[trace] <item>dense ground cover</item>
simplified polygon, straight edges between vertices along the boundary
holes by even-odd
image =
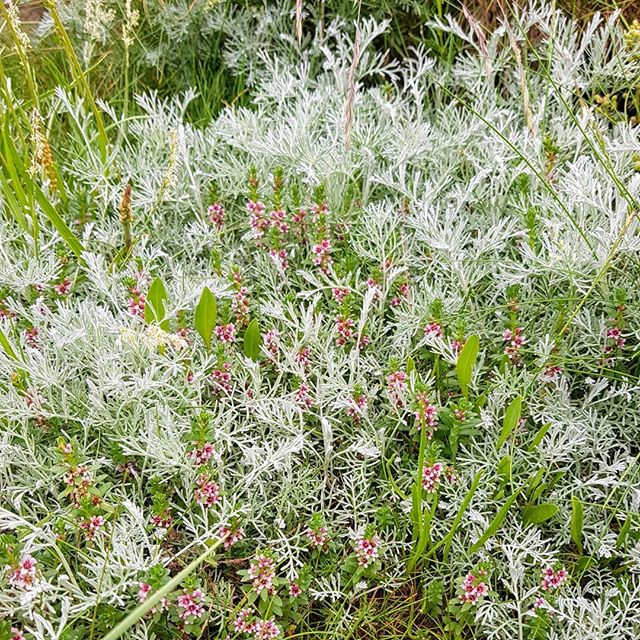
[[[489,32],[469,14],[454,19],[438,8],[425,18],[423,41],[396,47],[399,27],[364,9],[358,19],[338,3],[305,7],[299,23],[294,4],[211,3],[144,5],[97,3],[50,5],[38,25],[28,28],[9,4],[3,35],[12,38],[2,58],[0,272],[0,639],[375,638],[615,639],[640,636],[639,322],[637,221],[640,169],[635,87],[640,79],[640,28],[616,15],[595,17],[584,29],[545,4],[506,16]],[[180,56],[193,49],[202,67],[179,79]]]

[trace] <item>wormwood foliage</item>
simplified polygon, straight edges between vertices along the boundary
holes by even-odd
[[[538,4],[506,18],[488,35],[472,20],[435,19],[424,27],[441,42],[450,37],[460,53],[445,62],[418,45],[397,61],[374,46],[389,24],[361,18],[357,28],[339,19],[313,28],[305,17],[304,43],[296,45],[292,7],[281,3],[260,11],[235,7],[224,45],[224,62],[251,86],[246,107],[231,104],[205,126],[192,124],[188,111],[198,88],[167,97],[145,92],[123,109],[104,100],[89,104],[76,84],[33,99],[19,96],[2,73],[2,128],[21,164],[2,158],[0,235],[0,639],[366,637],[615,640],[640,636],[639,326],[638,135],[633,89],[640,79],[640,35],[613,16],[598,16],[580,33],[566,16]],[[112,16],[109,4],[92,3],[103,19],[88,39],[64,10],[60,17],[78,47],[77,64],[89,64],[108,21],[128,20],[126,49],[134,51],[139,18],[130,2]],[[210,29],[226,10],[214,4],[183,27]],[[25,57],[50,24],[46,15],[38,34],[19,36]],[[257,35],[270,46],[248,47]],[[346,128],[345,103],[354,100]]]

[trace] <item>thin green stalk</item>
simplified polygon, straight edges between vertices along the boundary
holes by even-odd
[[[213,543],[210,547],[177,574],[165,585],[149,597],[146,601],[142,603],[122,620],[117,626],[102,639],[104,640],[116,640],[120,638],[132,627],[136,624],[159,603],[164,598],[171,594],[213,551],[222,544],[224,538],[220,538]]]

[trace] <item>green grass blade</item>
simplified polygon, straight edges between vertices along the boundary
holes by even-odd
[[[173,592],[181,583],[186,578],[222,543],[223,539],[219,539],[204,552],[183,569],[165,585],[153,594],[143,603],[142,603],[119,623],[102,640],[116,640],[120,638],[136,624],[164,598]]]

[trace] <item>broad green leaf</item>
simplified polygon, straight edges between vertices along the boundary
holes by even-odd
[[[620,548],[624,546],[627,537],[631,527],[632,521],[632,517],[629,512],[621,528],[618,536],[616,542],[616,548]]]
[[[511,456],[507,455],[501,459],[498,465],[497,470],[498,475],[503,485],[504,486],[509,480],[511,476],[512,465],[512,461]]]
[[[526,507],[522,513],[522,518],[525,523],[539,524],[551,518],[559,511],[559,507],[555,504],[551,503],[543,503],[534,506]]]
[[[414,360],[409,356],[407,359],[407,366],[406,371],[409,376],[413,370],[414,372],[416,368]]]
[[[5,334],[0,329],[0,345],[10,358],[14,360],[19,360],[9,341]]]
[[[483,474],[482,468],[475,476],[470,488],[462,502],[460,507],[455,517],[450,530],[443,540],[445,546],[443,554],[443,558],[444,562],[447,562],[451,545],[456,532],[462,520],[463,516],[471,501],[479,485],[479,483]]]
[[[529,447],[530,451],[535,449],[540,443],[550,428],[552,423],[545,423],[539,430],[534,437]]]
[[[478,541],[470,548],[469,552],[474,553],[480,549],[486,542],[492,536],[499,530],[507,515],[509,510],[522,490],[522,486],[509,497],[493,519]]]
[[[468,386],[471,381],[473,368],[477,359],[479,348],[479,340],[477,335],[471,335],[466,341],[461,353],[459,354],[456,366],[456,372],[458,381],[464,397],[468,398]]]
[[[582,542],[583,520],[583,506],[579,498],[572,494],[571,498],[572,510],[572,514],[570,526],[571,537],[581,555],[583,552]]]
[[[244,354],[252,360],[257,361],[260,353],[261,338],[259,325],[257,319],[253,319],[248,326],[244,335],[243,348]]]
[[[198,304],[195,310],[194,323],[196,329],[202,338],[209,350],[211,349],[211,336],[216,323],[217,315],[217,306],[216,299],[208,288],[204,287]]]
[[[147,294],[144,312],[145,321],[149,324],[154,323],[158,324],[163,330],[168,331],[170,327],[170,323],[166,315],[166,309],[167,295],[165,287],[161,279],[157,276],[152,283]]]
[[[522,405],[522,398],[518,395],[509,405],[506,411],[500,436],[497,445],[498,450],[507,440],[516,427],[520,418]]]

